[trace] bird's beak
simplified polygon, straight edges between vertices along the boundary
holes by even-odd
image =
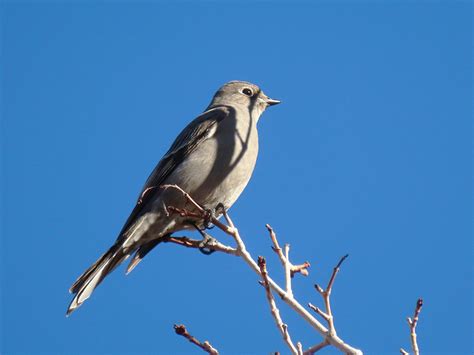
[[[267,97],[265,100],[266,104],[269,106],[277,105],[278,104],[282,102],[279,100],[272,99]]]

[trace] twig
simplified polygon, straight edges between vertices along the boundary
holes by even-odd
[[[285,261],[283,263],[284,268],[285,272],[286,288],[286,292],[289,297],[293,297],[292,284],[291,264],[289,261],[289,255],[290,245],[285,243],[284,256]]]
[[[306,261],[302,264],[296,265],[292,265],[291,271],[291,275],[293,278],[295,274],[298,273],[299,273],[304,276],[308,276],[309,274],[308,268],[311,266],[309,262],[307,261]]]
[[[334,324],[334,320],[331,308],[330,299],[331,292],[333,287],[336,276],[338,273],[342,264],[348,256],[347,254],[340,259],[338,263],[334,268],[326,289],[324,291],[318,284],[314,285],[319,294],[320,293],[323,298],[325,305],[326,312],[323,311],[318,307],[310,303],[309,302],[308,307],[323,318],[328,324],[328,336],[320,343],[310,348],[304,352],[304,355],[312,355],[330,344],[329,340],[331,336],[336,336],[336,332]]]
[[[162,242],[177,244],[185,247],[198,249],[202,248],[202,240],[192,239],[184,236],[182,237],[169,236],[164,238]],[[216,241],[210,245],[206,245],[206,248],[209,248],[210,250],[219,251],[228,254],[238,256],[237,249],[231,247],[223,244],[217,241]]]
[[[146,188],[142,193],[139,198],[137,202],[138,205],[142,203],[144,198],[148,193],[150,191],[156,188],[158,186],[153,186]]]
[[[271,313],[274,319],[278,329],[280,330],[283,339],[291,351],[295,355],[299,354],[298,350],[293,343],[289,334],[287,325],[283,323],[279,310],[276,305],[273,295],[270,288],[265,258],[259,255],[258,260],[258,264],[261,274],[263,281],[262,283],[265,289],[268,302],[270,306]]]
[[[304,355],[302,343],[301,342],[297,342],[297,345],[298,355]]]
[[[308,276],[309,274],[308,268],[310,267],[310,263],[306,261],[302,264],[298,265],[293,265],[289,260],[286,250],[287,247],[289,253],[289,245],[285,245],[285,255],[282,250],[279,244],[275,233],[273,228],[268,224],[265,225],[270,235],[273,244],[272,249],[279,257],[283,267],[285,268],[285,273],[287,268],[289,268],[289,272],[292,279],[296,273],[300,273],[304,276]]]
[[[328,314],[323,311],[318,307],[313,305],[314,304],[308,303],[308,307],[318,314],[327,321],[329,322],[329,318],[330,318]]]
[[[202,343],[189,333],[186,328],[185,325],[176,325],[175,323],[174,327],[175,333],[181,336],[182,336],[192,343],[196,345],[209,354],[214,355],[219,355],[219,352],[207,341],[202,342]]]
[[[335,347],[346,354],[353,354],[362,355],[361,351],[347,344],[335,334],[329,333],[327,328],[320,322],[293,297],[290,297],[277,283],[267,276],[268,284],[281,298],[286,304],[296,312],[321,335],[327,340],[329,344]],[[224,210],[223,215],[229,225],[225,225],[213,216],[209,216],[210,222],[227,234],[233,237],[237,245],[237,255],[241,257],[258,276],[262,277],[260,268],[247,250],[242,240],[238,231],[227,212]],[[183,190],[178,185],[163,185],[163,189],[173,188],[181,192],[188,201],[202,214],[204,219],[206,215],[204,209]]]
[[[329,330],[329,335],[335,336],[336,332],[334,324],[334,319],[331,308],[330,296],[332,291],[333,284],[343,262],[349,256],[347,254],[341,258],[338,263],[334,268],[326,289],[324,291],[318,284],[314,285],[319,294],[320,293],[323,298],[325,305],[326,312],[324,312],[317,307],[313,306],[312,304],[308,304],[308,306],[321,316],[327,321]]]
[[[318,351],[331,344],[326,340],[324,340],[324,341],[312,347],[305,351],[304,351],[303,355],[312,355]]]
[[[413,318],[408,317],[407,320],[410,330],[410,334],[412,350],[414,355],[419,355],[419,348],[417,343],[417,339],[416,328],[419,318],[419,315],[421,311],[423,304],[423,299],[419,298],[417,301],[415,309]],[[404,350],[405,349],[400,349],[400,352],[405,355],[409,353]]]

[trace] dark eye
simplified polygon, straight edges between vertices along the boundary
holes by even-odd
[[[244,88],[242,91],[243,95],[244,93],[245,95],[250,97],[253,96],[253,91],[249,88]]]

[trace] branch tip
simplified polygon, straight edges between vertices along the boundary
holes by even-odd
[[[319,284],[315,284],[314,286],[318,293],[323,294],[324,294],[324,290],[322,288]]]
[[[336,268],[338,268],[339,269],[344,261],[348,258],[349,254],[347,254],[345,255],[341,258],[336,266]]]
[[[181,335],[185,334],[187,331],[184,325],[178,325],[176,324],[173,326],[176,333],[176,334]]]
[[[186,328],[185,325],[181,324],[179,325],[175,324],[173,327],[175,331],[176,334],[182,336],[192,343],[199,347],[206,352],[211,355],[219,355],[219,352],[207,341],[201,342],[189,333]]]
[[[414,355],[419,355],[419,346],[418,348],[416,329],[419,318],[419,315],[421,311],[423,304],[423,299],[419,298],[416,303],[415,309],[413,317],[407,317],[407,321],[410,329],[410,336],[411,344],[413,352]],[[405,355],[408,354],[404,349],[400,349],[401,354]]]

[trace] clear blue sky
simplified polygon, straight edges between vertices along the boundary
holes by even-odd
[[[146,177],[180,130],[206,107],[216,89],[227,80],[250,80],[284,103],[268,110],[259,123],[261,150],[254,177],[231,212],[253,255],[267,255],[271,274],[281,281],[282,272],[263,225],[272,224],[283,242],[291,243],[293,261],[312,261],[311,275],[294,281],[295,296],[303,302],[321,302],[311,285],[326,282],[335,263],[345,253],[351,254],[337,280],[332,298],[339,336],[370,354],[396,354],[401,346],[410,347],[406,320],[419,296],[426,299],[418,329],[420,347],[427,354],[472,354],[473,314],[472,175],[472,5],[468,2],[264,2],[236,4],[198,3],[34,3],[3,1],[1,7],[1,143],[2,147],[1,264],[1,353],[90,354],[201,353],[172,332],[173,323],[185,323],[196,337],[209,340],[225,354],[287,352],[270,315],[264,294],[254,274],[238,259],[223,255],[203,256],[197,252],[168,245],[155,249],[133,273],[125,278],[122,267],[109,277],[70,319],[64,316],[70,297],[67,290],[76,277],[111,244],[131,210]],[[318,342],[320,337],[282,305],[282,314],[295,340],[301,340],[306,347]]]

